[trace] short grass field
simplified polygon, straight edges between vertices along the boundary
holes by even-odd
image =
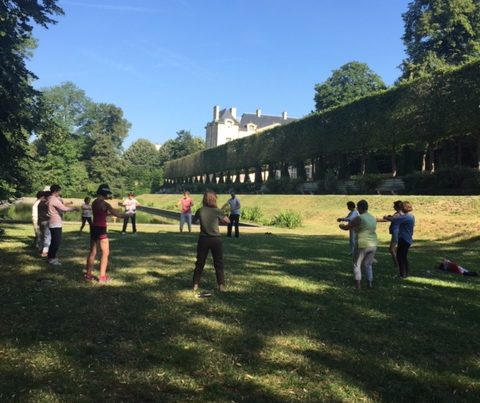
[[[239,196],[245,207],[259,205],[267,216],[289,209],[303,213],[304,226],[293,230],[271,227],[243,228],[239,239],[224,238],[227,293],[217,294],[211,259],[207,264],[201,287],[214,295],[200,300],[191,289],[198,226],[192,234],[178,232],[177,225],[140,224],[138,235],[120,235],[120,223],[110,225],[111,252],[110,271],[113,282],[103,285],[83,281],[83,270],[89,242],[87,233],[78,234],[78,223],[66,223],[60,255],[63,267],[49,267],[32,251],[32,226],[25,224],[2,224],[6,234],[0,240],[0,401],[41,402],[478,402],[480,394],[480,280],[436,271],[435,266],[445,254],[469,269],[480,271],[478,252],[480,245],[480,197],[410,197],[417,220],[416,241],[410,252],[412,276],[406,280],[396,278],[386,247],[388,240],[387,224],[378,223],[380,241],[373,289],[354,290],[346,233],[339,230],[335,218],[346,214],[345,202],[360,196]],[[394,196],[368,196],[373,215],[389,214]],[[180,196],[146,195],[139,197],[146,206],[172,207]]]

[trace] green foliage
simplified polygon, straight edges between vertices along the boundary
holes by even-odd
[[[358,187],[360,193],[365,194],[377,193],[378,188],[385,179],[385,175],[375,174],[367,174],[362,176],[355,178],[355,183]]]
[[[177,138],[166,141],[162,146],[159,151],[160,157],[160,164],[163,165],[168,161],[174,160],[197,152],[205,149],[205,145],[204,140],[198,137],[194,137],[190,132],[185,130],[177,131]]]
[[[292,194],[299,193],[299,187],[305,180],[298,178],[282,177],[278,179],[269,179],[265,184],[266,192],[276,194]]]
[[[283,211],[275,215],[270,224],[274,226],[284,227],[292,229],[302,226],[303,222],[303,219],[300,213],[290,210],[286,210],[288,211]]]
[[[324,82],[315,86],[315,96],[314,98],[317,112],[351,102],[357,99],[388,88],[380,77],[369,68],[367,64],[356,62],[349,62],[333,72],[331,76]]]
[[[62,9],[57,6],[55,0],[29,2],[16,0],[0,1],[0,64],[1,68],[0,79],[0,200],[25,191],[28,187],[29,150],[28,143],[31,134],[37,129],[40,122],[38,93],[30,84],[36,76],[26,68],[25,61],[31,54],[31,50],[35,45],[32,35],[33,23],[45,28],[49,25],[55,23],[51,16],[64,14]]]
[[[255,222],[259,223],[262,222],[264,215],[260,207],[259,206],[256,206],[252,207],[246,207],[242,208],[241,213],[241,218],[246,221]]]
[[[478,170],[461,167],[454,167],[456,168],[442,169],[432,174],[420,173],[416,173],[407,175],[403,178],[407,193],[414,194],[467,194],[480,192],[480,173]]]
[[[165,178],[183,178],[190,176],[231,171],[280,162],[306,160],[317,156],[325,166],[337,166],[341,155],[357,156],[370,152],[391,154],[392,149],[400,149],[402,145],[413,145],[421,148],[427,143],[469,134],[479,136],[480,118],[478,111],[478,95],[480,91],[480,62],[474,62],[461,68],[411,81],[380,93],[363,98],[346,105],[315,114],[281,127],[243,138],[166,163],[165,168]]]
[[[405,32],[402,38],[406,47],[407,58],[402,63],[402,79],[409,79],[419,77],[443,69],[448,66],[458,66],[480,57],[480,2],[476,0],[414,0],[409,3],[407,12],[402,15],[405,25]]]

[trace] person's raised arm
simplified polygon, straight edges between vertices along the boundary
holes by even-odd
[[[228,225],[229,223],[230,225],[230,220],[227,216],[223,216],[225,217],[219,219],[220,223]]]
[[[123,214],[121,214],[116,211],[109,203],[105,203],[106,207],[106,210],[112,215],[118,218],[123,218],[126,216]]]
[[[343,230],[348,230],[353,229],[357,227],[361,224],[361,220],[359,216],[356,216],[353,220],[349,221],[345,224],[341,224],[340,223],[339,228]]]

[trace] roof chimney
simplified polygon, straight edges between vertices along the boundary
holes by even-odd
[[[287,120],[288,116],[286,111],[285,111],[283,112],[282,113],[282,118],[283,120]]]
[[[236,107],[232,107],[231,106],[230,111],[234,119],[236,119],[236,115],[237,109]]]
[[[213,112],[213,119],[215,122],[219,120],[220,106],[216,105],[215,107],[214,105]]]
[[[261,109],[257,109],[256,111],[256,115],[257,117],[261,117],[262,112]]]

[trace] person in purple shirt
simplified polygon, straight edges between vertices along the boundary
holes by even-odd
[[[399,267],[399,276],[402,278],[407,278],[409,274],[408,251],[413,242],[413,236],[415,224],[415,216],[412,214],[413,208],[410,202],[404,200],[402,210],[405,215],[393,216],[384,216],[385,220],[392,222],[392,233],[398,230],[398,240],[397,253],[396,255]]]

